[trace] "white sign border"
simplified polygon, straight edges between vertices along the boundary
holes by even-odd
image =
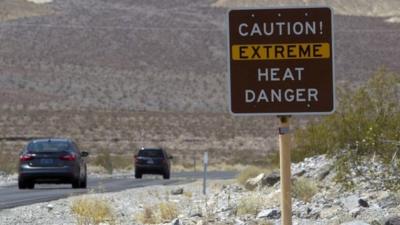
[[[228,51],[227,58],[227,65],[228,97],[228,105],[230,114],[236,116],[284,116],[299,115],[303,116],[312,115],[329,115],[333,114],[336,110],[336,94],[335,57],[334,51],[335,46],[334,35],[334,12],[331,6],[324,6],[299,6],[277,7],[247,8],[246,7],[238,8],[231,8],[227,11],[226,15],[227,39],[227,47]],[[232,98],[231,81],[230,58],[231,60],[230,36],[229,15],[231,11],[242,10],[259,10],[282,9],[315,9],[318,8],[328,8],[331,13],[331,46],[332,52],[331,56],[332,60],[332,75],[333,97],[333,107],[331,111],[327,112],[284,112],[286,113],[278,112],[274,113],[270,112],[262,113],[236,113],[232,111]]]

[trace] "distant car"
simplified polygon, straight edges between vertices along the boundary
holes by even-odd
[[[140,179],[143,174],[158,174],[163,175],[163,179],[170,179],[170,169],[171,165],[170,161],[172,158],[164,149],[160,148],[141,148],[135,156],[135,178]]]
[[[73,188],[86,188],[87,184],[86,157],[90,154],[87,152],[81,151],[74,141],[67,139],[51,139],[38,139],[30,141],[20,154],[19,159],[19,168],[18,185],[19,189],[33,189],[36,183],[71,183]]]

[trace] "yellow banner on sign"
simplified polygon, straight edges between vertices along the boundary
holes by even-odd
[[[232,45],[232,60],[275,60],[298,59],[318,59],[329,58],[331,57],[330,50],[330,43],[293,43],[289,44],[280,44],[240,45]]]

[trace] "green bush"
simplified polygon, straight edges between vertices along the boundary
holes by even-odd
[[[326,154],[337,157],[336,163],[337,175],[337,180],[350,185],[349,180],[346,176],[355,165],[359,165],[369,158],[375,155],[375,159],[382,162],[387,165],[391,162],[393,156],[397,149],[396,145],[388,143],[387,140],[400,141],[400,106],[399,102],[400,90],[400,76],[384,70],[379,70],[363,85],[354,91],[342,88],[338,90],[338,98],[339,106],[334,114],[326,117],[317,119],[312,122],[304,129],[300,129],[296,131],[295,138],[296,148],[293,154],[293,161],[299,161],[309,156],[319,154]]]

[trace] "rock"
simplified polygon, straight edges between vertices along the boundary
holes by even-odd
[[[262,181],[265,175],[266,174],[262,173],[257,176],[253,178],[248,179],[245,184],[245,188],[249,190],[253,190],[259,186],[260,185],[262,185]]]
[[[361,214],[361,209],[359,208],[355,208],[353,209],[349,212],[352,217],[355,218]]]
[[[312,219],[316,219],[320,218],[320,211],[315,209],[314,210],[310,208],[307,208],[307,212],[306,210],[307,216],[306,214],[305,218]]]
[[[171,191],[171,194],[174,195],[179,195],[183,194],[184,190],[183,188],[178,188],[176,189]]]
[[[190,217],[202,217],[202,213],[200,212],[194,212],[190,214]]]
[[[191,214],[190,217],[202,217],[202,213],[198,212]]]
[[[246,223],[239,219],[235,219],[235,223],[233,224],[238,225],[245,225]]]
[[[47,210],[50,211],[54,208],[54,205],[50,204],[49,204],[47,205],[46,206]]]
[[[380,207],[384,209],[386,208],[390,208],[397,207],[400,203],[400,201],[396,195],[390,193],[386,193],[386,196],[385,196],[380,199],[379,198],[379,203],[378,203]]]
[[[233,209],[234,208],[229,206],[225,206],[220,208],[216,211],[219,212],[221,212],[232,211]]]
[[[320,213],[320,217],[324,219],[330,219],[338,215],[341,210],[341,208],[340,207],[335,205],[336,206],[334,206],[327,208],[323,208]]]
[[[387,220],[384,224],[385,225],[400,225],[400,217],[399,217],[395,216],[397,217],[392,217]]]
[[[177,218],[173,220],[172,220],[170,224],[173,225],[182,225],[181,221]]]
[[[318,173],[317,178],[320,181],[324,180],[330,173],[331,169],[329,166],[324,167],[326,168],[322,168],[321,172]]]
[[[275,208],[271,209],[262,210],[261,212],[259,212],[256,218],[259,219],[259,218],[276,219],[280,219],[281,215],[281,213],[279,209]]]
[[[355,221],[346,222],[341,224],[339,225],[371,225],[363,221],[357,220]]]
[[[280,181],[280,174],[277,172],[272,172],[272,173],[262,179],[262,184],[265,185],[269,186],[270,187],[274,185],[278,182]]]
[[[294,173],[293,176],[301,177],[302,176],[306,173],[306,170],[302,169],[304,170],[301,170],[297,172]]]
[[[248,179],[245,184],[246,189],[250,190],[254,190],[256,188],[261,188],[267,186],[271,187],[272,186],[276,184],[276,183],[280,181],[280,176],[278,172],[272,172],[271,174],[267,175],[266,175],[263,173],[262,173],[257,176],[253,178]]]
[[[381,223],[376,220],[374,220],[370,222],[370,225],[383,225]]]
[[[359,199],[358,202],[361,207],[365,207],[365,208],[369,207],[369,205],[367,201],[363,199]]]
[[[350,211],[358,207],[359,205],[358,200],[359,198],[355,195],[351,195],[345,198],[341,199],[341,201],[344,207],[349,211]]]
[[[226,192],[239,192],[243,191],[243,188],[242,187],[238,185],[233,184],[231,185],[227,185],[222,189]]]

